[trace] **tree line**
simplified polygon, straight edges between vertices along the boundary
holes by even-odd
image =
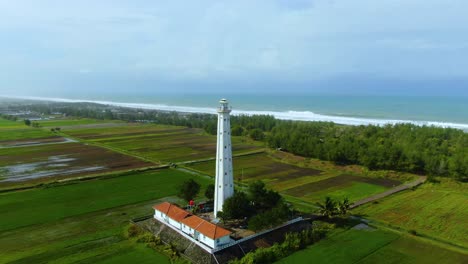
[[[436,176],[452,177],[461,180],[468,180],[468,134],[460,130],[449,128],[442,128],[431,126],[418,126],[410,124],[401,124],[381,126],[368,125],[354,126],[348,126],[327,122],[312,122],[279,120],[267,115],[231,116],[232,136],[247,136],[257,140],[265,141],[269,147],[290,152],[298,155],[330,161],[340,164],[356,164],[365,166],[371,169],[384,169]],[[204,129],[209,134],[216,134],[217,119],[215,114],[198,114],[127,108],[101,105],[90,103],[36,103],[25,105],[17,105],[18,110],[27,110],[47,114],[58,112],[72,116],[102,119],[117,119],[133,122],[147,122]]]

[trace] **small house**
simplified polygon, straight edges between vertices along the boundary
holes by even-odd
[[[181,231],[195,240],[200,242],[208,246],[213,249],[231,242],[230,236],[231,232],[210,222],[195,215],[193,215],[177,206],[167,202],[162,203],[154,206],[155,211],[154,218],[159,221],[167,225],[169,225]]]

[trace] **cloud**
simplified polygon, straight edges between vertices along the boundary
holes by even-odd
[[[77,75],[93,75],[96,79],[117,75],[121,78],[187,82],[215,79],[226,80],[279,79],[283,81],[305,82],[345,77],[349,75],[363,77],[370,75],[385,78],[393,77],[414,79],[437,78],[468,78],[467,66],[468,20],[464,12],[468,7],[468,2],[460,0],[441,1],[435,0],[384,0],[380,1],[368,0],[342,1],[327,0],[223,1],[90,1],[17,0],[0,2],[0,80],[0,84],[13,84],[24,76],[42,76],[43,84],[51,83],[68,84]]]

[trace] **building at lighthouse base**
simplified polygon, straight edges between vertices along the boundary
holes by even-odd
[[[193,215],[179,207],[168,202],[163,202],[152,207],[155,211],[153,218],[175,229],[188,236],[195,241],[199,242],[213,249],[214,249],[232,242],[230,236],[232,232],[214,224],[200,217]]]

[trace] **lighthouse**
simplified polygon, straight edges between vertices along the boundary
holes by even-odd
[[[220,105],[217,110],[218,114],[217,139],[216,164],[215,192],[214,211],[214,216],[217,217],[217,212],[221,211],[225,200],[234,194],[233,172],[232,161],[231,136],[230,119],[230,114],[231,110],[228,105],[228,101],[225,99],[220,99]]]

